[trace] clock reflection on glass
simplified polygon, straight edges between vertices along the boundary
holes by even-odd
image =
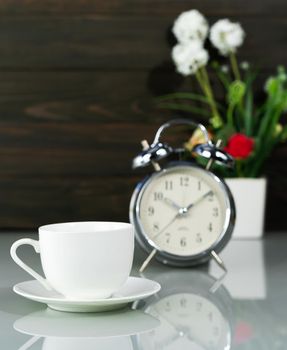
[[[228,292],[222,285],[218,287],[216,291],[212,292],[212,286],[217,282],[214,278],[207,274],[201,271],[193,271],[188,273],[176,271],[164,274],[158,278],[163,287],[158,296],[154,297],[143,307],[145,311],[156,318],[161,322],[160,326],[148,333],[139,336],[140,349],[156,349],[207,350],[228,350],[231,348],[233,323],[232,308],[232,300]]]

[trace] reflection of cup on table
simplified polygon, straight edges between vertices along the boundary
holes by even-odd
[[[87,350],[94,349],[108,350],[115,349],[121,349],[130,350],[134,349],[133,340],[134,335],[147,332],[159,326],[159,321],[155,318],[140,311],[136,310],[126,310],[101,314],[84,314],[60,313],[46,308],[45,310],[34,312],[15,321],[14,325],[14,329],[21,333],[33,336],[18,350],[32,348],[33,344],[39,341],[43,337],[44,339],[42,347],[43,350],[66,350],[83,349]]]
[[[107,298],[125,283],[130,273],[132,265],[134,246],[134,233],[132,225],[127,223],[109,222],[72,222],[47,225],[39,227],[39,241],[28,238],[21,239],[13,243],[10,253],[13,259],[16,263],[40,282],[49,290],[54,289],[70,299],[79,300],[89,300],[94,299]],[[18,257],[16,252],[18,247],[24,244],[32,245],[37,253],[40,253],[42,266],[46,279],[39,275],[38,273],[28,266]]]

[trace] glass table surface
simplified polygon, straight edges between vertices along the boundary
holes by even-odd
[[[98,313],[68,313],[51,310],[46,305],[28,300],[12,292],[13,284],[32,279],[13,262],[9,255],[10,246],[16,240],[23,237],[37,238],[35,234],[19,233],[1,233],[0,238],[0,344],[2,350],[71,349],[105,349],[129,350],[140,349],[147,350],[164,349],[215,350],[241,349],[264,350],[287,349],[287,236],[283,234],[270,234],[262,240],[232,240],[220,255],[228,268],[228,274],[222,279],[223,271],[213,262],[199,268],[189,268],[183,269],[167,267],[153,261],[144,273],[144,277],[158,281],[162,287],[161,291],[153,296],[135,303],[121,310]],[[19,254],[24,261],[41,271],[39,255],[35,254],[33,248],[24,246],[19,249]],[[135,254],[134,266],[131,275],[139,276],[138,269],[146,255],[137,247]]]

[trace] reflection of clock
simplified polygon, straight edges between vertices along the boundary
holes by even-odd
[[[179,349],[183,350],[187,349],[192,350],[228,350],[231,346],[232,323],[231,298],[225,287],[221,286],[213,293],[209,290],[216,281],[210,276],[201,271],[184,272],[176,271],[174,272],[166,273],[158,279],[162,285],[162,292],[159,293],[158,297],[154,297],[144,308],[147,313],[157,318],[161,321],[161,326],[146,334],[140,336],[139,343],[139,349]]]

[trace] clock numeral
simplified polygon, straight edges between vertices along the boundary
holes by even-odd
[[[159,231],[159,224],[157,223],[153,223],[153,230],[155,231]]]
[[[196,241],[197,243],[201,243],[202,242],[202,238],[200,233],[197,233],[196,236]]]
[[[187,300],[185,298],[181,298],[180,301],[180,305],[182,308],[186,308],[187,304]]]
[[[165,311],[169,312],[170,310],[171,312],[171,306],[169,301],[168,300],[165,304]]]
[[[148,216],[153,216],[154,214],[154,207],[150,206],[149,208],[148,206]]]
[[[209,312],[208,317],[209,321],[212,322],[213,320],[213,313],[211,312]]]
[[[210,222],[208,226],[208,229],[211,233],[213,230],[213,226],[211,222]]]
[[[182,237],[180,241],[180,245],[181,247],[185,247],[187,245],[186,238],[187,237]]]
[[[161,192],[154,192],[154,201],[161,200],[163,199],[163,193]]]
[[[166,243],[169,243],[170,242],[170,238],[171,234],[169,233],[165,233],[166,239]]]
[[[219,211],[218,207],[214,207],[216,208],[213,208],[213,215],[214,217],[218,217],[219,215]]]
[[[201,302],[197,302],[196,305],[196,311],[201,311],[202,307],[202,303]]]
[[[165,190],[172,190],[173,188],[173,181],[169,180],[166,180],[165,183]]]
[[[198,181],[198,191],[201,191],[201,181]]]
[[[210,192],[208,196],[209,197],[207,197],[209,202],[213,202],[214,200],[214,193],[212,192]]]
[[[180,177],[180,186],[184,187],[188,187],[189,185],[189,177]]]
[[[213,329],[213,332],[214,336],[218,336],[219,334],[219,327],[215,326]]]

